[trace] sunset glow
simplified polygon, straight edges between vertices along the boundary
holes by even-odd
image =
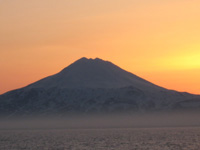
[[[200,0],[170,0],[166,1],[148,0],[141,1],[137,0],[64,0],[55,1],[55,0],[34,0],[29,1],[25,0],[18,0],[6,1],[0,0],[0,66],[1,71],[0,76],[0,94],[18,88],[23,87],[42,78],[56,73],[73,62],[82,57],[94,58],[98,57],[102,59],[110,61],[122,68],[160,86],[170,89],[200,94],[200,10]]]

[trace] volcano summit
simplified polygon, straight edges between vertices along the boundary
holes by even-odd
[[[28,86],[28,88],[45,88],[45,89],[54,87],[63,88],[71,88],[69,89],[76,88],[121,88],[131,86],[143,90],[162,90],[162,88],[155,85],[141,78],[122,69],[108,61],[104,61],[98,58],[94,59],[88,59],[84,57],[67,67],[57,74],[54,75],[43,79],[39,81]]]

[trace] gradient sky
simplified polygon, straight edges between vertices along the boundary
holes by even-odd
[[[0,0],[0,93],[1,93],[24,86],[42,78],[56,73],[78,59],[84,56],[90,58],[98,57],[110,61],[114,63],[122,68],[165,88],[200,94],[200,0],[194,0],[115,0],[27,0]]]

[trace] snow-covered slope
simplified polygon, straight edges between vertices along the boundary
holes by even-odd
[[[141,111],[147,111],[151,110],[155,111],[160,110],[168,110],[184,108],[193,108],[194,104],[197,110],[200,106],[199,96],[165,89],[149,82],[137,76],[122,69],[108,61],[104,61],[98,58],[94,59],[81,58],[58,73],[38,81],[23,88],[8,92],[0,96],[0,114],[12,115],[21,114],[29,115],[34,113],[41,114],[59,114],[73,112],[73,113],[106,112],[113,112],[126,111],[130,112]]]

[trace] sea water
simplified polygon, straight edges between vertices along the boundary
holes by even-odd
[[[18,130],[20,129],[12,130],[0,130],[0,150],[200,150],[200,127],[189,127],[179,128],[175,128],[115,128],[93,129],[34,129],[30,129]]]

